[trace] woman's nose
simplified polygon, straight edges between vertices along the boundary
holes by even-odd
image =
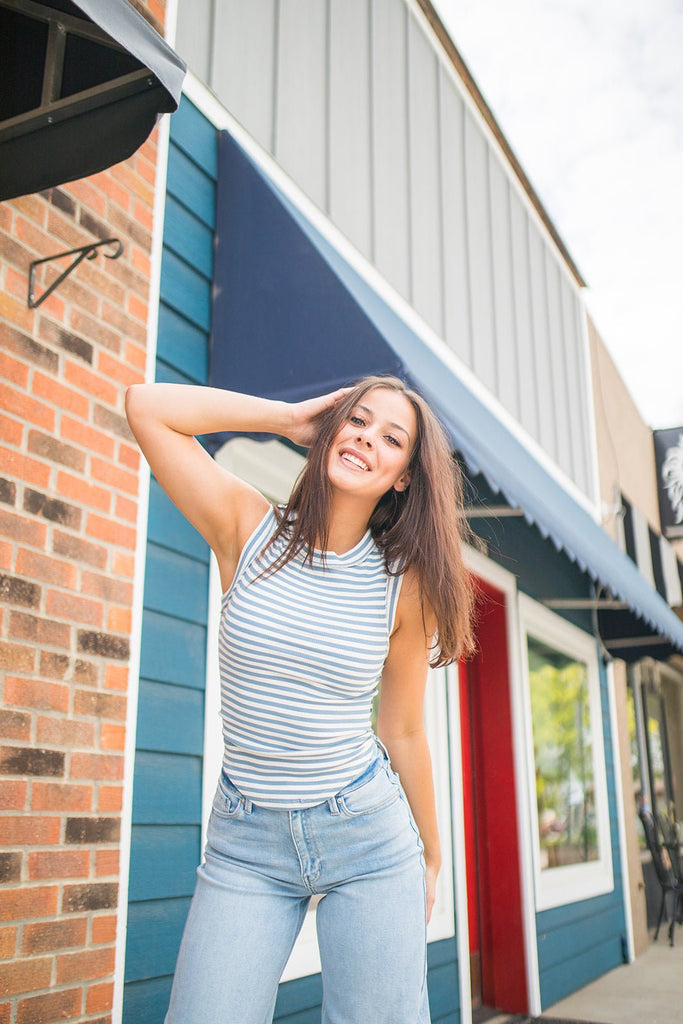
[[[369,448],[373,447],[372,446],[372,442],[367,432],[359,432],[356,439],[359,445],[365,445]]]

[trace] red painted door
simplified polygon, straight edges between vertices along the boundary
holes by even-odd
[[[464,812],[470,955],[473,1009],[481,1008],[475,1019],[485,1020],[485,1006],[512,1013],[527,1013],[526,973],[515,784],[514,754],[506,621],[505,594],[480,580],[480,596],[477,631],[478,653],[472,660],[459,666]]]

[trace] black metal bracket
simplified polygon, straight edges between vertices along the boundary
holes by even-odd
[[[91,260],[95,258],[99,249],[104,246],[115,246],[114,251],[102,254],[108,259],[116,259],[121,256],[124,250],[124,244],[117,238],[109,238],[32,262],[30,265],[28,291],[28,307],[32,309],[38,307],[73,271],[85,258]],[[36,268],[42,264],[54,261],[69,256],[76,256],[72,262],[39,297],[35,299],[35,284]]]

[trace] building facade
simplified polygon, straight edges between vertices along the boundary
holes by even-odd
[[[429,940],[429,982],[433,1021],[469,1023],[473,1004],[536,1013],[634,954],[634,931],[618,728],[614,665],[644,650],[657,660],[681,644],[678,619],[602,528],[593,381],[579,273],[428,2],[410,0],[180,2],[146,9],[190,65],[181,108],[132,159],[95,177],[2,205],[3,459],[3,792],[7,921],[2,932],[0,1020],[161,1022],[164,1015],[220,758],[216,657],[219,586],[208,550],[142,467],[122,416],[124,387],[143,378],[255,389],[278,398],[315,394],[371,371],[396,371],[424,392],[442,416],[467,475],[469,519],[481,543],[467,555],[480,586],[479,653],[470,663],[431,673],[426,710],[445,858]],[[29,260],[114,232],[125,242],[124,258],[86,264],[37,310],[26,312],[26,273]],[[301,456],[279,443],[242,438],[214,441],[214,454],[277,501],[287,496]],[[301,1024],[319,1015],[321,987],[312,909],[285,971],[274,1019]]]

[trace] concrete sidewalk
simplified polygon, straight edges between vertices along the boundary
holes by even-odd
[[[683,929],[679,929],[675,938],[679,942],[674,948],[670,947],[665,933],[631,964],[623,965],[553,1006],[546,1008],[540,1018],[556,1018],[574,1021],[589,1021],[601,1024],[683,1024]]]

